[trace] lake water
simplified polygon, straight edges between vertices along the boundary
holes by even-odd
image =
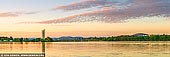
[[[46,57],[170,57],[170,42],[159,42],[155,41],[157,42],[55,42],[51,43],[51,42],[46,43]],[[0,51],[1,53],[8,52],[42,52],[41,43],[27,42],[23,43],[0,43]]]

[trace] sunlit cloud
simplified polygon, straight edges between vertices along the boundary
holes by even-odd
[[[125,5],[129,3],[129,1],[127,0],[120,0],[122,1],[116,0],[84,0],[82,1],[73,3],[66,5],[57,6],[55,9],[61,9],[66,11],[77,10],[89,8],[96,7],[115,7],[115,5]]]
[[[0,17],[16,17],[19,16],[17,15],[21,13],[18,12],[2,12],[4,13],[0,13]]]
[[[84,13],[70,16],[62,18],[55,19],[51,20],[48,20],[36,22],[33,23],[47,24],[56,23],[68,23],[85,22],[100,22],[111,23],[124,22],[124,20],[130,19],[134,19],[138,17],[147,17],[158,16],[169,17],[170,13],[170,5],[169,7],[170,1],[168,0],[84,0],[82,1],[73,3],[56,7],[56,10],[61,10],[70,11],[89,8],[95,7],[99,7],[98,8],[92,11],[91,11]]]
[[[100,10],[96,10],[84,13],[71,16],[65,17],[66,18],[61,18],[57,19],[44,21],[36,22],[37,23],[45,24],[58,23],[73,23],[78,22],[76,23],[83,22],[96,22],[94,21],[98,22],[100,21],[103,22],[108,22],[112,20],[108,18],[112,17],[110,16],[112,15],[105,13],[104,15],[103,12],[111,11],[115,9],[104,8]],[[115,20],[117,18],[116,16]],[[106,15],[108,16],[105,16]],[[111,17],[108,17],[109,16]]]
[[[17,17],[23,15],[36,14],[41,12],[0,12],[0,17]]]

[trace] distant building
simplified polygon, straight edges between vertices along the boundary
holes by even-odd
[[[45,38],[45,30],[46,29],[42,30],[42,38]]]
[[[138,34],[134,34],[133,36],[148,36],[150,34],[140,33],[136,33]]]

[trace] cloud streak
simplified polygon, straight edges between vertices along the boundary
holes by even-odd
[[[19,16],[17,15],[21,13],[18,12],[2,12],[4,13],[0,13],[0,17],[16,17]]]
[[[28,15],[41,13],[46,12],[53,11],[50,9],[46,10],[42,10],[36,11],[25,12],[27,11],[21,11],[9,12],[0,12],[0,17],[17,17],[23,15]]]
[[[84,0],[82,1],[73,3],[66,5],[58,6],[54,9],[61,9],[66,11],[77,10],[89,8],[96,7],[114,7],[114,5],[120,5],[128,3],[128,1],[126,0],[120,0],[122,1],[116,0]]]
[[[74,15],[67,17],[57,19],[41,21],[37,22],[33,22],[36,23],[44,24],[59,23],[68,23],[85,22],[99,22],[112,23],[123,22],[125,20],[132,18],[145,17],[160,16],[169,17],[170,13],[170,0],[84,0],[86,1],[82,1],[70,4],[59,6],[55,9],[65,10],[66,11],[71,11],[75,10],[84,9],[95,7],[98,7],[98,9],[84,13],[76,15]]]
[[[2,12],[1,14],[0,12],[0,17],[17,17],[21,15],[25,15],[34,14],[40,13],[38,12]]]

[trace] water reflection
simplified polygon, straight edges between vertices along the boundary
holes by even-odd
[[[52,43],[48,42],[47,44],[46,42],[46,57],[145,57],[169,57],[170,55],[170,42],[58,42]],[[12,43],[0,43],[0,51],[3,52],[41,52],[41,43],[28,42],[20,43],[16,43],[10,42]]]
[[[1,53],[10,52],[39,52],[43,51],[39,48],[41,48],[41,43],[25,42],[21,43],[22,42],[0,42],[0,51]]]

